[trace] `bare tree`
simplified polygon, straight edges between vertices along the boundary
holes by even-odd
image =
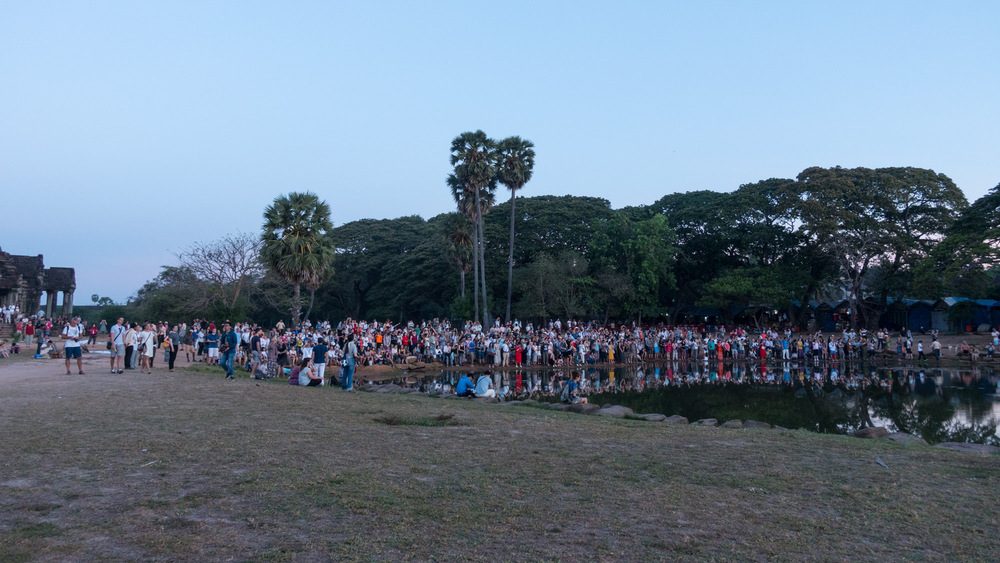
[[[176,255],[181,266],[189,270],[209,287],[208,302],[221,302],[228,308],[235,307],[241,295],[248,297],[255,289],[256,285],[263,277],[265,270],[260,260],[261,241],[259,236],[238,232],[215,241],[194,243],[186,250]]]

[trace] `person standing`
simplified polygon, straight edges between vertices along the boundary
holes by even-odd
[[[35,333],[35,323],[29,319],[25,324],[23,331],[25,338],[25,343],[27,347],[33,344],[34,337]]]
[[[135,364],[137,359],[135,347],[136,347],[137,333],[135,329],[137,327],[137,323],[133,322],[128,327],[124,334],[125,358],[125,369],[128,370],[135,369]]]
[[[140,356],[141,361],[140,366],[140,371],[151,375],[152,362],[156,345],[156,340],[155,327],[148,323],[143,326],[143,330],[139,334],[138,342],[139,342],[137,352]]]
[[[313,347],[313,364],[316,374],[320,378],[321,382],[320,385],[325,385],[325,366],[328,349],[323,338],[319,338],[317,341],[317,345]]]
[[[220,355],[220,335],[216,333],[214,326],[204,335],[204,349],[206,358],[206,363],[211,364],[218,363]]]
[[[267,357],[267,375],[268,379],[276,377],[280,368],[278,361],[279,350],[279,346],[281,346],[280,339],[276,331],[272,331],[268,342]]]
[[[226,372],[226,378],[231,380],[235,379],[233,368],[233,364],[237,346],[237,341],[236,334],[233,330],[229,322],[223,323],[223,332],[221,336],[219,344],[220,348],[222,366]]]
[[[258,329],[250,338],[251,368],[251,372],[257,370],[261,363],[261,356],[264,351],[262,343],[264,335],[263,330]]]
[[[344,358],[347,363],[344,369],[343,377],[341,382],[342,390],[347,391],[353,391],[353,378],[355,367],[356,356],[358,353],[358,348],[354,341],[355,337],[353,333],[348,335],[348,340],[344,347]]]
[[[64,349],[66,372],[67,375],[71,375],[70,366],[72,358],[76,358],[79,374],[83,375],[81,347],[79,341],[83,333],[82,329],[78,324],[78,319],[74,317],[69,324],[64,327],[62,333],[62,338],[65,342]]]
[[[168,362],[168,371],[173,373],[176,358],[178,353],[181,340],[181,336],[178,330],[178,326],[175,325],[171,331],[167,335],[165,342],[165,349],[169,355]]]
[[[117,374],[123,373],[123,359],[125,351],[124,340],[124,334],[126,330],[123,324],[124,318],[119,318],[116,324],[112,326],[109,331],[109,341],[111,345],[109,349],[111,353],[110,363],[111,373],[116,373],[115,363],[117,359]]]

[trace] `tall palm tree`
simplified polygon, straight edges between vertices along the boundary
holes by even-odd
[[[479,275],[482,286],[483,302],[482,310],[484,327],[489,325],[489,318],[487,301],[482,217],[484,208],[482,202],[483,192],[493,192],[496,187],[496,164],[497,160],[496,143],[481,130],[461,134],[453,140],[451,150],[451,163],[455,168],[454,176],[474,198],[475,224],[478,236],[478,243],[476,249],[479,268]]]
[[[294,285],[294,296],[291,311],[293,328],[298,326],[301,309],[300,289],[303,282],[310,287],[316,287],[328,272],[334,256],[334,247],[328,235],[332,228],[329,205],[312,192],[294,192],[279,196],[264,211],[264,222],[261,235],[262,244],[261,255],[263,261],[277,274]]]
[[[499,162],[497,180],[511,191],[511,205],[507,296],[505,321],[509,323],[511,315],[512,280],[514,240],[515,200],[516,191],[522,188],[531,178],[533,170],[535,153],[533,149],[534,145],[531,141],[513,135],[503,140],[498,144]]]

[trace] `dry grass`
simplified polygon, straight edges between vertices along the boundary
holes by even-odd
[[[287,560],[665,560],[688,559],[761,560],[998,559],[1000,458],[802,432],[689,427],[403,395],[353,393],[238,380],[182,370],[178,373],[37,377],[0,383],[0,559]]]

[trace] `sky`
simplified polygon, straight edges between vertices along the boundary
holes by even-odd
[[[44,255],[46,265],[76,268],[75,304],[88,304],[93,293],[122,302],[194,242],[215,240],[229,233],[260,231],[263,209],[281,193],[310,190],[330,203],[335,226],[361,218],[431,217],[454,209],[446,186],[451,139],[478,128],[497,139],[518,134],[536,145],[534,177],[519,195],[581,195],[607,198],[615,208],[652,203],[667,194],[702,189],[725,191],[771,177],[792,178],[809,166],[926,167],[951,177],[972,202],[1000,182],[1000,42],[995,40],[1000,1],[724,2],[614,1],[403,2],[22,1],[0,0],[0,187],[7,219],[0,222],[0,248],[13,254]]]

